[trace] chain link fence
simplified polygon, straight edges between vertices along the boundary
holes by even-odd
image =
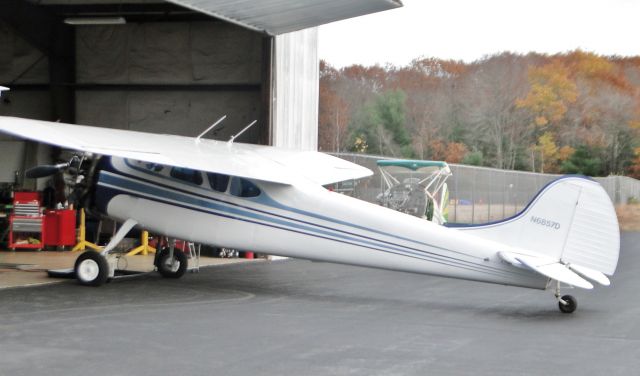
[[[449,199],[449,222],[478,224],[507,218],[516,214],[524,208],[530,201],[544,186],[562,175],[526,172],[453,164],[449,164],[453,175],[448,179]],[[391,159],[386,157],[373,156],[360,154],[339,153],[334,155],[357,164],[367,167],[374,172],[374,176],[354,182],[344,182],[338,189],[357,198],[377,204],[376,198],[383,190],[385,186],[376,163],[379,159]],[[634,203],[640,201],[640,180],[622,176],[609,176],[594,179],[602,185],[616,205]]]

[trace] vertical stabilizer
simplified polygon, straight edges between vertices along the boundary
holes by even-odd
[[[474,235],[503,243],[516,248],[526,250],[558,260],[565,264],[572,264],[611,275],[615,272],[619,256],[620,236],[617,218],[614,207],[605,190],[596,182],[587,178],[576,176],[566,176],[552,182],[542,189],[523,211],[513,217],[497,222],[485,224],[459,227],[460,230],[468,231]]]

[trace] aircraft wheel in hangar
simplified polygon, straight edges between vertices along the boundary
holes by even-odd
[[[565,295],[561,297],[561,302],[559,302],[559,308],[561,312],[566,313],[570,313],[574,312],[577,308],[577,299],[574,297],[570,295]],[[562,301],[563,301],[567,304],[562,304],[564,303]]]
[[[173,261],[170,257],[169,249],[165,248],[160,251],[160,254],[158,255],[157,264],[158,271],[164,278],[178,278],[182,277],[185,273],[187,269],[188,263],[186,255],[182,251],[175,249],[173,253]]]
[[[76,278],[81,285],[92,286],[99,286],[103,284],[107,281],[109,273],[109,267],[106,258],[97,252],[93,251],[86,251],[79,256],[76,260],[74,268]]]

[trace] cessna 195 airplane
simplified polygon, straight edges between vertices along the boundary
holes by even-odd
[[[91,157],[91,167],[82,169],[81,195],[86,208],[123,222],[116,234],[102,252],[88,251],[79,256],[75,265],[76,278],[84,285],[101,285],[114,275],[115,266],[110,254],[116,245],[135,226],[163,235],[217,246],[250,250],[276,255],[539,289],[553,289],[562,312],[574,312],[578,303],[571,295],[560,296],[560,283],[587,289],[593,288],[592,282],[607,286],[617,266],[619,250],[619,228],[612,203],[602,187],[588,177],[562,177],[543,188],[524,210],[512,218],[480,226],[448,228],[423,219],[333,192],[322,187],[332,183],[369,176],[373,173],[364,167],[318,152],[296,151],[279,148],[203,139],[203,134],[195,138],[92,127],[0,116],[0,132],[80,152],[80,158]],[[182,253],[167,249],[156,258],[157,270],[165,277],[181,277],[188,261]],[[28,173],[34,177],[45,175],[79,161],[76,157],[69,164],[36,167]]]

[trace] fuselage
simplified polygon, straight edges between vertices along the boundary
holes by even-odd
[[[95,178],[94,204],[99,211],[118,220],[135,219],[141,227],[155,233],[207,244],[283,256],[410,272],[542,289],[546,287],[547,279],[527,270],[516,268],[502,261],[496,253],[510,248],[506,245],[434,224],[422,219],[326,190],[322,187],[302,180],[298,184],[290,185],[266,182],[118,158],[104,158]]]

